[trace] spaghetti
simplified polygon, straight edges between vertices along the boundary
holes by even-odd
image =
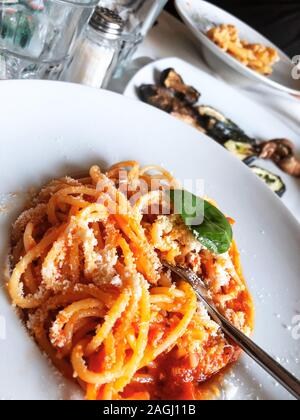
[[[66,377],[76,379],[86,393],[86,399],[200,399],[205,397],[200,386],[238,358],[239,352],[223,335],[196,298],[190,285],[174,277],[162,265],[163,260],[192,268],[205,280],[215,304],[235,325],[247,334],[251,333],[253,312],[252,302],[241,273],[238,251],[234,243],[227,254],[214,255],[202,246],[185,226],[179,215],[165,214],[163,190],[176,187],[177,183],[167,171],[155,166],[142,167],[136,162],[130,161],[114,165],[105,174],[96,166],[91,168],[89,176],[83,179],[62,178],[51,182],[35,197],[31,207],[22,214],[14,225],[12,235],[12,272],[8,287],[13,303],[22,310],[28,328],[41,348]]]

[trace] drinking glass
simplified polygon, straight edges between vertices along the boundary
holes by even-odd
[[[86,25],[96,5],[99,0],[0,0],[0,79],[47,78],[58,79],[61,72],[73,49],[76,42]]]
[[[140,45],[162,11],[168,0],[100,0],[100,5],[117,11],[121,17],[125,20],[126,24],[124,33],[122,39],[122,46],[118,62],[119,63],[115,77],[120,77],[122,73],[131,60],[139,45]]]

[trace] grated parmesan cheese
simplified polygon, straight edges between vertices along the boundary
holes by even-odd
[[[117,275],[113,277],[110,283],[112,285],[117,287],[121,287],[123,283],[122,280],[119,275]]]

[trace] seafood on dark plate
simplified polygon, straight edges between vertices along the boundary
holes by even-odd
[[[170,68],[162,72],[160,76],[160,84],[166,88],[174,92],[174,93],[178,98],[183,100],[192,105],[197,103],[201,95],[196,89],[191,86],[186,85],[181,77],[174,69]]]

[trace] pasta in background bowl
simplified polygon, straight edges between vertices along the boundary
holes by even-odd
[[[217,45],[223,50],[235,58],[248,67],[263,75],[268,76],[273,73],[273,67],[280,59],[277,50],[272,47],[268,47],[261,44],[248,43],[246,40],[240,40],[238,30],[234,25],[225,25],[223,24],[212,28],[207,32],[207,36]]]
[[[295,95],[300,95],[300,82],[291,76],[295,67],[295,63],[282,51],[270,41],[251,27],[239,19],[222,9],[204,0],[175,0],[175,4],[178,11],[183,20],[195,36],[197,38],[198,44],[208,65],[219,75],[228,82],[234,86],[239,85],[245,87],[254,86],[258,83],[262,83],[280,91]],[[256,71],[237,59],[221,48],[207,36],[207,32],[211,27],[220,25],[233,26],[239,29],[240,38],[251,44],[259,44],[265,46],[270,51],[277,51],[276,58],[274,53],[268,54],[267,62],[272,58],[281,60],[274,66],[272,75],[267,76]],[[241,57],[242,50],[233,46],[234,52]],[[261,54],[257,52],[258,57]]]

